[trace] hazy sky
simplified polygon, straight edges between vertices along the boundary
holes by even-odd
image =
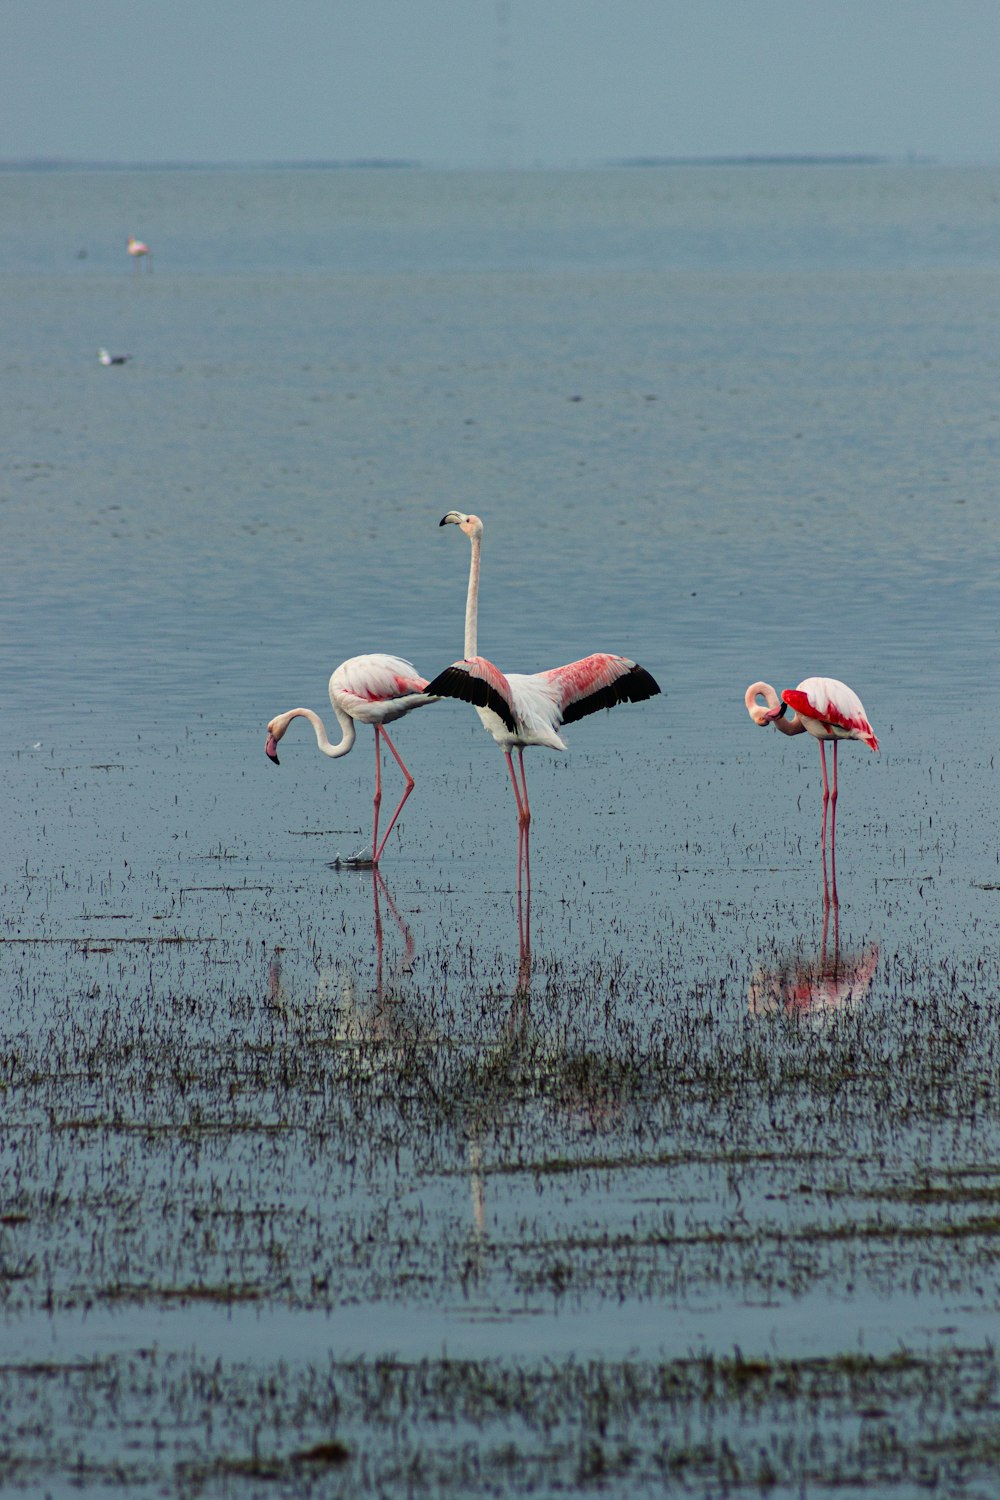
[[[48,157],[141,161],[240,161],[400,157],[435,164],[580,164],[631,156],[870,153],[899,157],[912,152],[946,161],[1000,161],[1000,0],[0,0],[0,158]]]

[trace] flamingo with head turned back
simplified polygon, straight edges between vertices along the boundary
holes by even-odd
[[[329,681],[329,697],[342,731],[342,737],[338,744],[331,743],[321,718],[311,709],[298,707],[277,715],[267,726],[266,755],[278,764],[277,745],[294,719],[302,716],[312,724],[319,749],[330,758],[339,758],[349,753],[355,743],[357,722],[372,724],[375,733],[376,767],[372,853],[370,860],[354,859],[351,863],[367,863],[377,866],[387,840],[415,784],[414,780],[384,726],[414,710],[436,701],[436,696],[425,691],[428,685],[408,661],[390,655],[374,653],[350,658],[337,667]],[[405,777],[405,789],[382,840],[378,842],[379,812],[381,801],[381,737],[385,741]]]
[[[438,524],[455,524],[468,536],[471,546],[470,568],[465,621],[465,657],[444,670],[428,686],[429,693],[473,703],[482,722],[504,753],[516,803],[519,832],[519,880],[522,849],[527,874],[527,835],[531,818],[523,759],[524,748],[538,744],[561,752],[567,745],[558,732],[561,727],[594,712],[625,702],[640,702],[661,692],[648,671],[624,656],[601,653],[531,675],[502,673],[491,661],[477,655],[478,601],[483,523],[480,517],[450,510]],[[520,788],[512,759],[512,750],[519,752]]]
[[[847,685],[835,678],[811,677],[802,681],[796,689],[785,690],[781,698],[770,684],[760,681],[750,685],[745,692],[745,703],[752,720],[761,727],[770,724],[788,736],[809,732],[819,743],[823,783],[822,843],[825,887],[826,883],[827,817],[829,809],[832,880],[832,898],[836,902],[835,831],[837,796],[837,753],[839,741],[846,739],[861,740],[874,752],[878,752],[879,744],[860,699]],[[833,743],[833,767],[832,788],[828,780],[825,747],[827,740]]]
[[[128,253],[133,259],[135,268],[138,269],[140,261],[145,258],[149,270],[152,270],[152,253],[148,245],[132,234],[128,235]]]

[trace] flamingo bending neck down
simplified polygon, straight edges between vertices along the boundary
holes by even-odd
[[[146,258],[148,269],[152,271],[152,253],[148,245],[132,234],[128,235],[128,253],[133,259],[136,269],[138,269],[140,260]]]
[[[602,653],[534,674],[503,674],[491,661],[477,655],[478,601],[483,521],[477,516],[450,510],[438,524],[455,524],[470,538],[471,552],[465,623],[465,656],[444,670],[428,685],[428,693],[461,699],[474,705],[484,726],[503,751],[515,799],[519,831],[519,860],[523,848],[527,870],[527,833],[531,818],[523,759],[524,749],[535,744],[559,751],[567,748],[558,731],[561,726],[618,703],[643,701],[661,692],[650,673],[626,657]],[[513,765],[512,751],[518,750],[521,787]]]
[[[418,675],[410,663],[401,658],[380,653],[373,653],[348,659],[335,669],[329,680],[329,697],[342,731],[340,742],[331,743],[321,717],[311,709],[298,707],[277,715],[267,726],[266,755],[278,765],[277,745],[294,719],[306,718],[314,728],[318,749],[334,760],[349,753],[356,740],[356,722],[371,724],[375,732],[376,772],[371,860],[355,859],[350,863],[378,865],[387,840],[415,784],[414,780],[384,726],[415,709],[436,701],[437,697],[426,692],[427,681]],[[381,737],[385,742],[403,773],[406,783],[402,797],[380,843],[378,837],[381,796]]]
[[[826,883],[827,818],[829,809],[832,880],[832,899],[836,902],[835,831],[837,796],[837,753],[839,741],[847,739],[861,740],[874,752],[878,752],[879,744],[860,699],[851,688],[839,680],[825,677],[811,677],[802,681],[796,689],[785,690],[780,699],[774,687],[762,680],[751,684],[745,692],[745,705],[754,722],[763,727],[771,724],[783,734],[791,736],[809,732],[819,743],[823,783],[822,845],[825,889]],[[828,779],[825,749],[825,741],[833,741],[832,788]],[[789,718],[788,708],[794,710]]]

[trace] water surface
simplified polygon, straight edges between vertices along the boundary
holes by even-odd
[[[4,1003],[0,1370],[15,1421],[9,1481],[62,1494],[79,1481],[153,1493],[159,1472],[142,1433],[167,1427],[175,1491],[233,1479],[320,1484],[294,1455],[334,1436],[346,1449],[321,1482],[399,1491],[418,1472],[475,1493],[495,1455],[494,1479],[511,1492],[593,1484],[632,1494],[670,1474],[690,1485],[878,1482],[898,1494],[991,1472],[998,1128],[995,1089],[998,978],[996,373],[1000,275],[996,173],[915,168],[705,169],[509,175],[335,172],[38,173],[0,175],[4,542],[5,874],[0,919]],[[461,705],[440,704],[400,723],[395,739],[418,781],[378,880],[330,864],[368,839],[372,735],[334,764],[294,725],[277,770],[262,755],[266,720],[297,703],[324,710],[328,673],[359,651],[398,651],[430,676],[461,653],[468,547],[439,517],[454,507],[485,517],[480,647],[505,668],[532,671],[600,649],[629,653],[661,681],[662,697],[573,725],[566,757],[528,753],[534,818],[531,903],[516,895],[514,815],[501,757]],[[843,677],[862,695],[883,747],[841,754],[837,913],[823,907],[816,747],[754,728],[741,698],[761,675],[782,688],[816,673]],[[154,271],[133,271],[124,248],[130,229],[153,244]],[[39,1401],[58,1442],[31,1437]],[[133,358],[109,370],[96,361],[100,344]]]

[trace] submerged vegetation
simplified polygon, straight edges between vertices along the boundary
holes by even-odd
[[[996,1358],[979,1319],[994,1313],[1000,1202],[999,989],[995,959],[835,941],[827,927],[789,949],[759,945],[753,963],[723,932],[747,913],[704,894],[678,911],[649,896],[607,945],[595,903],[564,904],[536,891],[534,914],[507,894],[509,946],[492,911],[455,939],[446,914],[456,895],[391,890],[379,876],[329,871],[302,902],[254,872],[223,885],[189,879],[144,907],[106,881],[78,902],[50,876],[8,885],[0,957],[11,1010],[0,1065],[0,1293],[10,1337],[0,1371],[0,1400],[17,1415],[2,1456],[11,1487],[112,1485],[158,1493],[165,1464],[178,1494],[256,1483],[297,1493],[553,1493],[575,1488],[630,1494],[669,1487],[799,1493],[802,1485],[899,1491],[982,1483],[1000,1458]],[[337,935],[312,924],[316,898],[346,912]],[[778,1315],[787,1335],[780,1349],[766,1331]],[[31,1356],[10,1357],[20,1329]]]
[[[986,1495],[1000,1457],[996,1351],[985,1345],[924,1358],[905,1349],[884,1358],[857,1355],[809,1359],[692,1357],[658,1362],[452,1360],[325,1360],[303,1367],[280,1361],[268,1367],[150,1351],[81,1365],[0,1366],[0,1398],[32,1410],[34,1419],[8,1439],[4,1459],[5,1483],[28,1489],[58,1473],[72,1489],[109,1485],[141,1493],[213,1494],[224,1480],[269,1481],[282,1493],[554,1494],[571,1492],[660,1493],[664,1490],[800,1494],[806,1488],[915,1494],[936,1489]]]

